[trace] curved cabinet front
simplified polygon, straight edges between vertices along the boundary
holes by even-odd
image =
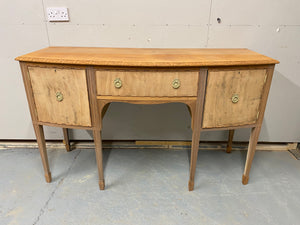
[[[84,69],[51,68],[35,67],[28,67],[29,76],[31,83],[38,121],[42,122],[78,126],[91,126],[90,110],[86,77],[86,73]]]
[[[203,120],[202,127],[205,128],[213,128],[230,127],[255,124],[259,114],[259,108],[265,83],[267,77],[265,69],[253,69],[217,70],[212,69],[208,71]]]

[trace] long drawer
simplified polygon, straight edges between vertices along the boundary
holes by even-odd
[[[123,70],[103,69],[96,71],[97,91],[97,95],[112,96],[155,96],[157,97],[162,96],[166,97],[179,96],[197,96],[198,78],[199,73],[197,70],[187,71],[181,71],[149,70],[144,71],[138,70],[129,70],[125,69]]]

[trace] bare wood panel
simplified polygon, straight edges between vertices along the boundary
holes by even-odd
[[[256,122],[259,114],[259,108],[262,97],[263,89],[266,79],[266,72],[265,68],[260,70],[243,70],[221,71],[209,71],[206,93],[204,113],[202,128],[207,128],[230,127],[257,123]],[[234,95],[238,95],[238,102],[233,104],[232,98]]]
[[[26,93],[28,105],[29,105],[30,112],[32,120],[32,122],[38,121],[37,120],[37,116],[35,104],[34,102],[32,89],[29,78],[28,72],[28,68],[26,63],[22,62],[20,62],[20,66],[22,73],[23,81]]]
[[[91,126],[89,103],[86,78],[85,70],[67,69],[50,68],[32,67],[28,67],[29,75],[31,82],[37,114],[38,121],[50,123],[72,125],[87,126]],[[56,92],[61,92],[63,97],[63,101],[57,101]]]
[[[102,100],[110,102],[124,102],[140,104],[161,104],[165,103],[178,102],[183,103],[196,101],[197,99],[197,97],[136,97],[110,96],[97,96],[98,101],[99,100]]]
[[[244,128],[251,128],[255,127],[257,123],[253,124],[250,124],[235,126],[219,127],[217,128],[202,128],[203,131],[215,131],[228,130],[232,130]]]
[[[97,95],[112,96],[197,96],[198,71],[145,71],[111,70],[102,70],[96,71],[97,91]],[[176,79],[180,79],[180,87],[176,89],[172,87],[172,82]],[[117,89],[114,85],[114,81],[118,77],[122,83],[122,87]]]
[[[19,61],[32,62],[67,64],[88,65],[111,66],[122,66],[163,67],[179,67],[202,66],[254,65],[275,64],[280,62],[276,60],[247,49],[177,49],[167,49],[133,48],[114,48],[80,47],[50,47],[15,58]]]
[[[32,122],[35,124],[47,126],[58,127],[64,128],[75,129],[79,129],[92,130],[93,128],[93,126],[84,126],[72,125],[62,124],[52,123],[42,122],[38,121],[40,122]]]

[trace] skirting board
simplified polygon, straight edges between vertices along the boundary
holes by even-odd
[[[191,142],[187,141],[103,141],[103,148],[116,149],[114,148],[123,149],[160,149],[179,150],[190,149]],[[34,149],[38,148],[36,141],[0,141],[0,150],[15,149]],[[282,151],[293,150],[297,148],[297,143],[258,143],[256,150],[277,151]],[[227,144],[218,142],[201,142],[199,146],[199,150],[225,150]],[[93,149],[95,144],[91,141],[71,141],[71,149]],[[65,146],[62,141],[48,141],[46,144],[48,149],[65,149]],[[234,142],[231,150],[247,150],[247,143]]]
[[[298,145],[296,149],[289,149],[289,152],[296,158],[294,159],[300,160],[300,143],[298,143]]]

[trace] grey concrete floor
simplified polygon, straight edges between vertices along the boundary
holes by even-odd
[[[249,224],[253,225],[266,224],[300,224],[300,161],[295,160],[288,152],[282,152],[258,151],[255,156],[248,186],[242,186],[241,180],[246,155],[246,151],[235,151],[230,154],[219,151],[199,151],[194,192],[189,192],[187,187],[189,172],[189,151],[121,149],[104,150],[104,156],[106,187],[106,191],[99,191],[96,166],[94,150],[74,150],[69,153],[63,150],[48,150],[49,158],[53,179],[52,183],[48,184],[44,181],[42,166],[38,150],[30,149],[16,149],[14,150],[0,150],[0,224],[6,225],[27,224],[124,224],[226,224],[230,225],[239,224]]]

